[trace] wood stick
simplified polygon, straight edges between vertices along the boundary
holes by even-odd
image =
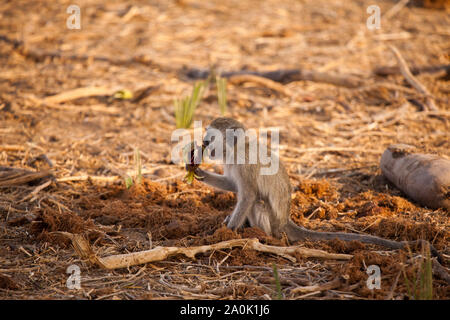
[[[58,182],[80,181],[84,181],[91,180],[95,181],[112,182],[113,182],[122,178],[119,176],[94,176],[86,175],[82,175],[80,176],[70,176],[58,178],[55,180]]]
[[[383,18],[389,19],[393,17],[399,12],[403,9],[403,7],[407,5],[409,1],[410,0],[402,0],[398,2],[392,7],[384,14]]]
[[[124,112],[118,108],[101,104],[89,105],[86,106],[82,105],[72,105],[52,103],[47,102],[47,101],[36,98],[36,97],[29,96],[27,97],[32,103],[26,107],[36,108],[40,108],[43,106],[52,109],[71,112],[89,112],[111,114],[118,114]]]
[[[450,285],[450,276],[448,272],[445,267],[444,267],[438,262],[436,258],[433,258],[432,261],[432,271],[434,275],[445,281]]]
[[[450,190],[450,160],[434,154],[423,154],[416,152],[415,146],[401,144],[391,145],[383,152],[380,161],[380,167],[384,176],[407,195],[422,205],[432,209],[444,208],[450,211],[450,199],[448,195],[448,190]]]
[[[390,291],[386,297],[385,300],[392,300],[393,298],[394,292],[397,286],[399,278],[402,272],[403,271],[399,271],[391,287]]]
[[[359,152],[363,153],[380,154],[382,153],[382,150],[373,150],[360,148],[350,147],[326,147],[306,148],[302,149],[294,147],[285,147],[287,148],[283,148],[285,152],[287,151],[291,151],[297,153],[302,153],[323,152]]]
[[[173,255],[181,254],[195,260],[196,254],[236,247],[240,247],[244,249],[252,249],[261,252],[270,253],[283,256],[288,255],[295,256],[296,253],[308,258],[310,257],[314,258],[342,260],[349,260],[354,256],[347,254],[339,254],[329,253],[322,250],[310,249],[298,246],[280,247],[262,244],[256,238],[248,239],[237,239],[220,242],[215,244],[191,247],[155,247],[154,249],[126,254],[113,255],[101,258],[94,253],[87,240],[81,234],[73,234],[65,232],[52,232],[66,237],[71,240],[75,250],[81,258],[89,260],[93,264],[105,269],[113,269],[124,268],[156,261],[162,261]]]
[[[110,170],[117,174],[113,176],[103,176],[87,175],[71,176],[61,177],[56,179],[57,182],[82,181],[92,180],[93,181],[113,182],[119,180],[124,179],[127,177],[134,177],[136,174],[135,170],[123,171],[108,165],[107,165]],[[162,165],[160,166],[154,167],[147,169],[142,169],[141,172],[142,175],[152,174],[155,170],[167,166]],[[152,182],[157,182],[166,180],[178,177],[184,174],[179,172],[178,174],[168,177],[152,180]]]
[[[439,73],[443,71],[447,73],[448,75],[450,72],[450,65],[435,65],[433,66],[425,66],[413,68],[410,68],[411,74],[416,75],[422,73]],[[373,72],[376,75],[386,77],[386,76],[400,74],[401,72],[399,67],[397,66],[381,66],[374,69]]]
[[[245,82],[251,82],[262,85],[268,88],[281,93],[286,96],[291,96],[292,94],[288,89],[281,84],[270,79],[254,75],[235,75],[230,77],[228,81],[233,84],[237,84]]]
[[[295,294],[298,293],[306,293],[318,291],[324,291],[334,289],[340,286],[341,282],[338,277],[337,278],[333,280],[324,284],[299,287],[298,287],[291,290],[291,293]]]
[[[312,70],[294,69],[285,69],[287,70],[263,71],[236,71],[222,72],[221,76],[225,78],[230,78],[234,76],[251,75],[269,79],[276,82],[285,83],[302,80],[305,81],[309,81],[325,83],[351,88],[355,88],[364,84],[363,80],[350,75],[343,75],[335,73],[325,73]],[[191,69],[186,72],[187,76],[194,79],[205,79],[210,75],[210,70]]]
[[[9,168],[9,170],[2,170],[3,172],[0,171],[0,187],[8,186],[19,185],[27,183],[36,180],[46,177],[51,176],[51,170],[40,171],[38,172],[34,172],[22,169],[13,168]]]
[[[23,146],[19,145],[2,145],[4,146],[0,146],[0,151],[23,151],[27,149]]]
[[[426,96],[425,100],[428,110],[436,111],[438,110],[430,93],[427,88],[416,79],[411,72],[404,59],[399,51],[395,46],[389,45],[389,47],[393,52],[396,58],[400,68],[402,74],[408,83],[412,86],[420,93]]]
[[[110,88],[104,87],[84,87],[66,91],[55,95],[44,98],[43,101],[44,103],[55,104],[76,99],[93,96],[109,96],[113,94],[116,90]]]

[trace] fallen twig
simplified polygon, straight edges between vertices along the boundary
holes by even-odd
[[[396,58],[400,68],[402,74],[408,83],[416,89],[420,94],[426,95],[425,100],[428,110],[436,111],[438,110],[430,93],[427,88],[416,79],[411,72],[405,61],[396,47],[390,45],[389,47],[393,52]]]
[[[302,149],[294,147],[285,147],[285,151],[291,151],[297,153],[302,153],[323,152],[360,152],[364,153],[381,154],[382,151],[365,149],[360,148],[348,147],[326,147],[306,148]]]
[[[413,75],[417,75],[423,73],[439,73],[443,71],[447,73],[448,75],[450,72],[450,65],[438,65],[434,66],[422,66],[424,67],[411,68],[410,70]],[[400,74],[401,72],[399,67],[397,66],[381,66],[374,69],[373,72],[376,75],[386,77],[386,76]]]
[[[409,0],[402,0],[398,2],[386,12],[383,16],[383,18],[389,19],[393,17],[399,12],[408,4]]]
[[[80,181],[84,181],[91,180],[95,181],[112,182],[113,182],[118,180],[122,178],[119,176],[94,176],[86,175],[83,175],[79,176],[70,176],[58,178],[55,180],[58,182]]]
[[[324,284],[307,286],[298,287],[291,290],[292,295],[293,294],[300,293],[307,293],[312,292],[329,290],[334,289],[340,286],[341,282],[338,277],[337,278],[333,280]]]
[[[281,93],[286,96],[291,96],[292,94],[288,89],[281,84],[270,79],[254,75],[234,75],[229,78],[229,82],[233,84],[236,84],[244,82],[254,82],[254,83],[262,85],[270,89]]]
[[[393,298],[394,292],[397,286],[398,282],[399,279],[402,272],[403,271],[399,271],[395,279],[387,296],[385,300],[392,300]]]
[[[86,97],[95,96],[109,96],[113,94],[116,90],[110,88],[104,87],[84,87],[66,91],[52,96],[47,97],[43,99],[43,103],[47,103],[52,104],[73,100]]]
[[[24,151],[27,149],[23,146],[19,145],[2,145],[4,146],[0,146],[0,151]]]
[[[4,167],[0,167],[0,187],[6,186],[19,185],[27,183],[36,180],[46,177],[51,176],[51,171],[49,170],[34,172],[23,169],[15,168]]]
[[[287,83],[300,80],[318,82],[326,83],[344,87],[355,88],[364,84],[364,81],[356,77],[349,75],[343,75],[335,73],[325,73],[312,70],[292,69],[286,70],[278,70],[265,72],[263,71],[238,71],[222,72],[220,77],[229,78],[237,76],[250,75],[269,79],[276,82]],[[186,72],[188,77],[196,79],[205,79],[210,75],[210,70],[191,69]]]
[[[447,282],[447,284],[450,284],[450,276],[446,268],[441,265],[436,258],[433,258],[432,261],[432,271],[434,275]]]
[[[280,247],[261,244],[258,239],[237,239],[220,242],[215,244],[191,247],[155,247],[154,249],[126,254],[114,255],[101,258],[96,256],[90,246],[88,241],[80,234],[73,234],[65,232],[55,232],[53,233],[62,235],[70,239],[74,248],[80,257],[87,259],[92,263],[106,269],[110,269],[127,268],[127,267],[151,262],[164,260],[170,256],[182,254],[190,258],[195,259],[196,254],[212,251],[236,247],[241,247],[244,249],[251,249],[262,252],[270,253],[283,256],[299,254],[305,257],[325,259],[348,260],[354,256],[347,254],[336,254],[314,249],[310,249],[297,246]]]

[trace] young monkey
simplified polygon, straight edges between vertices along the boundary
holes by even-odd
[[[249,163],[249,139],[245,137],[245,163],[236,163],[237,146],[236,139],[227,139],[227,131],[236,132],[240,130],[245,131],[244,127],[240,122],[230,118],[217,118],[208,126],[203,142],[203,146],[210,150],[212,157],[215,151],[219,150],[217,136],[222,138],[222,147],[224,159],[226,159],[226,143],[234,150],[234,161],[226,161],[231,163],[224,163],[224,176],[203,170],[197,167],[195,171],[197,179],[213,187],[237,193],[237,204],[232,214],[225,219],[226,226],[234,231],[248,222],[251,227],[258,227],[268,234],[279,238],[285,232],[290,241],[308,240],[328,240],[337,239],[345,241],[350,241],[354,240],[395,249],[405,248],[408,243],[389,240],[375,236],[355,234],[340,232],[317,232],[306,229],[295,224],[290,218],[291,187],[289,177],[283,164],[275,155],[271,155],[272,161],[278,161],[279,166],[276,173],[267,175],[260,175],[260,169],[264,167],[258,157],[256,163]],[[435,249],[430,245],[431,252],[438,255]]]

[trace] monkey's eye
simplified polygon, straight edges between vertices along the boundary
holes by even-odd
[[[206,136],[205,139],[203,141],[203,145],[204,147],[208,147],[215,139],[215,136],[210,136],[208,140]]]

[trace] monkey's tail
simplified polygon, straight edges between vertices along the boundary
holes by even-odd
[[[289,220],[289,221],[286,233],[290,241],[309,240],[317,241],[320,240],[329,240],[338,239],[344,241],[359,241],[365,243],[375,244],[393,249],[401,249],[405,247],[407,243],[384,239],[376,236],[355,234],[351,233],[337,232],[322,232],[312,231],[296,225],[293,221]]]
[[[317,241],[338,239],[344,241],[359,241],[365,243],[374,244],[393,249],[403,249],[410,245],[418,245],[416,244],[428,245],[430,249],[430,253],[434,256],[438,258],[438,261],[442,262],[443,258],[435,248],[427,240],[405,241],[397,241],[389,240],[375,236],[340,232],[322,232],[312,231],[300,226],[296,225],[293,221],[289,220],[285,231],[289,240],[291,241],[310,240]]]

